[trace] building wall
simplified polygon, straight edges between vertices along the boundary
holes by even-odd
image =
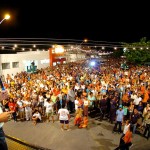
[[[32,61],[34,60],[35,64],[37,67],[37,69],[42,69],[40,68],[48,67],[49,65],[49,56],[48,51],[38,51],[34,52],[33,51],[29,52],[22,52],[15,54],[1,54],[0,57],[0,68],[1,66],[0,70],[0,74],[6,76],[8,74],[13,75],[11,74],[15,75],[17,72],[26,71],[27,71],[27,66],[30,66]],[[10,63],[10,69],[2,69],[2,63]],[[17,68],[13,68],[12,63],[14,62],[19,62],[19,66]]]
[[[30,66],[34,59],[35,64],[37,67],[37,69],[39,69],[47,67],[50,65],[49,60],[49,51],[34,51],[36,52],[30,51],[32,52],[22,52],[15,54],[1,54],[0,57],[0,75],[4,75],[6,77],[7,74],[14,75],[18,72],[27,71],[27,66]],[[66,63],[69,62],[73,62],[85,59],[85,54],[71,54],[67,53],[63,56],[66,58]],[[10,68],[8,69],[2,69],[2,64],[4,63],[10,63]],[[17,68],[13,68],[12,63],[14,62],[18,62],[19,66]]]

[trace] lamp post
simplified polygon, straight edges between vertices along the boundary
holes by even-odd
[[[8,15],[7,13],[2,20],[0,22],[1,25],[4,20],[8,20],[10,17],[9,13]],[[2,81],[1,76],[0,77],[0,85],[3,91],[5,89]],[[1,62],[0,61],[0,63],[1,63]],[[1,72],[1,71],[0,70],[0,72]],[[1,74],[0,73],[0,75],[1,75]]]
[[[80,49],[82,44],[87,42],[89,40],[85,39],[79,44],[79,47]]]
[[[78,45],[82,45],[82,44],[87,42],[89,40],[85,39]]]
[[[76,47],[78,48],[76,51],[76,57],[78,61],[78,49],[82,50],[82,44],[87,42],[89,40],[85,39],[79,44],[80,45]]]
[[[2,20],[0,22],[1,25],[3,21],[6,20],[10,19],[10,15],[8,14],[6,14]],[[0,76],[1,74],[2,70],[1,72],[0,70]],[[0,61],[0,63],[1,63],[1,62]]]
[[[1,25],[3,21],[6,20],[10,19],[10,15],[8,14],[6,14],[4,18],[0,21],[0,23]]]

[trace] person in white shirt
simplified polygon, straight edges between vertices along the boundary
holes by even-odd
[[[54,104],[50,98],[48,98],[47,101],[44,106],[46,107],[46,114],[47,122],[50,122],[50,116],[52,118],[53,124],[54,122]]]
[[[29,99],[30,98],[25,98],[27,99],[23,101],[25,109],[25,116],[27,121],[31,120],[32,119],[32,115],[31,102]]]
[[[137,97],[137,95],[134,90],[133,93],[131,95],[131,99],[133,99],[133,102]]]
[[[40,111],[42,114],[42,115],[46,114],[44,112],[44,98],[42,94],[42,92],[40,92],[40,94],[38,96],[38,106],[40,110]]]
[[[125,136],[125,135],[128,130],[129,130],[130,126],[130,121],[128,120],[126,120],[123,128],[123,133],[120,138],[120,142],[119,146],[121,143],[122,138]]]
[[[42,120],[41,115],[38,110],[36,110],[33,115],[33,117],[32,115],[33,124],[36,125],[38,121],[39,122]]]
[[[141,99],[140,94],[139,92],[136,98],[135,98],[133,102],[135,106],[139,105],[139,102],[142,101],[142,97]]]
[[[17,104],[19,116],[20,120],[24,121],[25,117],[24,105],[23,102],[20,97],[19,97],[17,101]]]
[[[65,107],[65,105],[62,105],[62,109],[61,107],[58,111],[58,117],[60,121],[61,126],[61,130],[64,131],[64,123],[66,125],[67,131],[71,130],[69,128],[69,122],[70,116],[69,112]]]
[[[80,86],[77,82],[74,88],[77,92],[80,88]]]
[[[128,120],[127,119],[123,128],[123,135],[125,135],[128,130],[128,129],[130,126],[130,121]]]
[[[79,99],[80,98],[76,97],[75,102],[75,112],[78,108],[79,104]]]

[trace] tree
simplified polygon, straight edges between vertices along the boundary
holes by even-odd
[[[121,58],[122,55],[123,57],[123,49],[117,49],[119,50],[115,50],[111,55],[112,57],[117,58]]]
[[[123,44],[126,49],[125,48],[124,54],[126,57],[127,61],[135,64],[144,64],[144,62],[148,62],[150,59],[150,49],[149,51],[150,45],[150,41],[148,41],[147,42],[146,37],[142,37],[144,38],[141,38],[140,42],[136,42],[128,44],[129,43],[125,43]]]

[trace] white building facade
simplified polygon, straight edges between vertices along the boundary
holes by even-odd
[[[34,61],[35,67],[36,65],[38,70],[39,69],[44,68],[50,66],[49,53],[49,51],[30,51],[28,52],[21,52],[14,54],[1,54],[0,57],[0,75],[4,75],[6,77],[7,74],[14,75],[17,73],[24,71],[27,71],[27,68],[30,67],[32,62]],[[86,57],[86,55],[82,53],[80,54],[73,54],[67,53],[63,56],[66,58],[66,63],[71,62],[73,62],[85,59]]]
[[[37,66],[37,69],[42,69],[40,68],[48,67],[49,65],[49,52],[47,51],[34,51],[36,52],[30,51],[32,52],[22,52],[15,54],[1,54],[0,57],[0,75],[2,75],[6,76],[7,74],[14,75],[18,72],[27,71],[27,67],[29,67],[34,60],[35,66]]]

